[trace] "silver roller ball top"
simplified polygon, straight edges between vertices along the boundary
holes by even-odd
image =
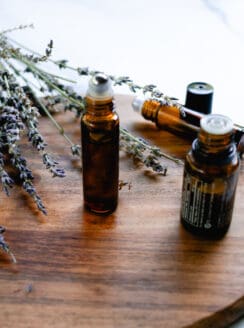
[[[97,99],[104,99],[113,96],[112,84],[110,79],[106,74],[102,73],[96,73],[90,80],[87,95]]]

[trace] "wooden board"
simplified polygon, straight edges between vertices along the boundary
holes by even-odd
[[[132,188],[124,187],[119,193],[119,205],[116,212],[106,218],[98,217],[83,210],[80,162],[71,160],[68,146],[46,118],[42,118],[40,128],[49,145],[49,150],[56,155],[66,170],[68,176],[63,179],[52,179],[41,163],[38,153],[30,151],[29,146],[23,145],[23,150],[36,177],[35,185],[48,210],[48,217],[39,214],[32,202],[18,187],[13,190],[10,197],[0,194],[1,213],[0,224],[8,227],[5,236],[11,246],[19,263],[13,264],[4,254],[0,253],[0,327],[32,327],[183,327],[228,305],[244,294],[244,226],[243,213],[244,173],[242,162],[232,224],[228,233],[221,241],[206,241],[190,234],[180,225],[179,217],[182,177],[183,168],[167,159],[168,173],[166,177],[155,175],[149,171],[135,166],[132,160],[122,153],[120,160],[120,178],[130,183]],[[183,158],[190,145],[188,141],[176,137],[169,133],[157,130],[153,124],[145,120],[131,110],[131,96],[117,96],[117,106],[122,126],[147,139],[169,154]],[[79,142],[80,138],[79,122],[75,121],[70,114],[55,116],[73,139]]]

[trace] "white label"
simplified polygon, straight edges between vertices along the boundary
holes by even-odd
[[[207,229],[223,227],[230,223],[232,213],[237,176],[235,174],[226,179],[220,178],[216,178],[211,181],[203,181],[185,171],[184,176],[182,195],[181,218],[193,227]]]

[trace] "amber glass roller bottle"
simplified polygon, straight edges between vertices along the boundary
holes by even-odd
[[[205,115],[196,111],[187,108],[183,106],[169,105],[163,103],[158,99],[147,99],[136,97],[133,101],[132,106],[134,110],[142,115],[146,120],[150,120],[156,124],[159,129],[164,129],[181,136],[185,138],[189,138],[193,140],[197,137],[200,127],[200,121]],[[244,127],[234,123],[234,139],[238,147],[238,152],[243,153],[244,151]]]
[[[86,103],[86,110],[82,117],[81,122],[82,163],[83,181],[83,190],[84,204],[87,209],[98,214],[108,214],[114,211],[117,205],[118,199],[119,154],[119,118],[114,107],[113,92],[109,77],[102,73],[98,73],[91,78],[85,99]]]

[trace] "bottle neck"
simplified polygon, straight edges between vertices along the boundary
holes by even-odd
[[[115,105],[114,107],[114,102],[113,97],[108,98],[104,99],[97,99],[87,96],[85,97],[86,107],[86,113],[87,113],[91,115],[102,116],[107,115],[114,111]]]
[[[142,110],[142,115],[145,119],[150,120],[153,122],[156,122],[157,118],[158,112],[160,109],[161,105],[158,101],[151,99],[150,100],[146,100],[143,105]]]
[[[233,140],[233,131],[223,135],[218,135],[210,134],[206,132],[201,128],[198,137],[193,143],[192,150],[195,157],[200,161],[217,164],[219,163],[223,164],[223,163],[231,161],[233,157],[236,153],[236,148],[235,144]]]

